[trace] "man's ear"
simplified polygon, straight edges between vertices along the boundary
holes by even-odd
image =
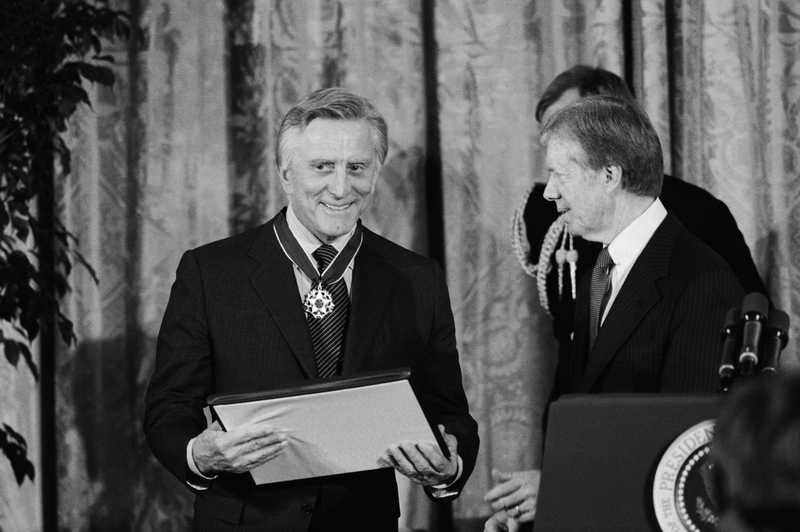
[[[283,167],[278,169],[279,173],[279,179],[282,187],[284,191],[287,195],[291,196],[292,192],[292,184],[290,178],[290,172],[291,172],[289,164],[284,164]]]
[[[622,170],[620,166],[616,165],[606,165],[603,170],[604,185],[608,190],[617,189],[621,189],[622,185]]]

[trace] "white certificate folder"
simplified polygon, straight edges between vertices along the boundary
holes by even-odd
[[[425,416],[408,381],[409,370],[397,370],[389,372],[374,372],[346,378],[338,377],[314,382],[308,385],[259,393],[212,396],[207,400],[214,419],[218,419],[225,430],[257,423],[267,423],[288,434],[288,444],[278,457],[252,470],[251,474],[256,484],[263,484],[375,469],[379,468],[377,461],[390,445],[408,441],[422,441],[437,442],[446,456],[447,450],[438,430],[434,431]]]

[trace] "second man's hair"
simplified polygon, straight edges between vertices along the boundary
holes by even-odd
[[[653,197],[659,196],[663,179],[663,156],[658,136],[644,110],[634,100],[626,100],[605,96],[590,96],[580,99],[555,113],[545,126],[541,134],[542,143],[546,143],[552,139],[561,139],[577,142],[584,153],[584,160],[579,162],[589,169],[598,170],[608,165],[616,165],[622,169],[622,189],[634,195]]]

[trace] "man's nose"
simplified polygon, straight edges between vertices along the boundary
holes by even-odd
[[[544,198],[550,201],[554,201],[560,197],[560,193],[557,188],[555,181],[551,176],[547,183],[543,193]]]
[[[339,198],[346,196],[349,191],[350,185],[350,179],[347,173],[346,167],[337,165],[333,175],[328,184],[328,189],[330,193]]]

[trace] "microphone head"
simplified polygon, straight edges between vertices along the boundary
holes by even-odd
[[[746,295],[743,301],[742,308],[742,317],[743,317],[749,314],[759,314],[763,317],[767,316],[769,312],[769,302],[766,296],[757,292],[753,292]]]
[[[779,333],[777,334],[781,339],[782,347],[785,347],[788,340],[788,333],[790,325],[790,319],[788,313],[776,309],[770,313],[767,325],[768,330]]]

